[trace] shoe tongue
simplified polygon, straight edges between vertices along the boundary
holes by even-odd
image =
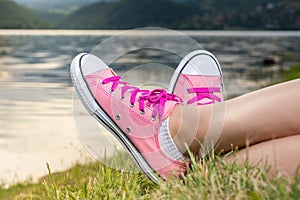
[[[95,72],[90,75],[99,75],[103,77],[110,77],[118,75],[112,70],[114,69],[109,68],[105,68],[107,69],[103,69]]]
[[[185,79],[189,80],[190,84],[192,84],[192,87],[220,87],[221,85],[221,80],[220,76],[213,76],[195,75],[184,75],[185,77]]]

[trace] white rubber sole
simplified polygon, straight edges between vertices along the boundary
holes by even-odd
[[[222,76],[222,73],[220,65],[216,57],[211,53],[205,50],[197,50],[190,53],[183,58],[174,72],[169,85],[169,92],[172,93],[174,92],[175,86],[178,80],[179,76],[183,70],[192,59],[197,56],[202,55],[206,55],[212,58],[214,61],[216,65],[221,76]],[[224,85],[222,80],[222,90],[224,93]]]
[[[159,179],[157,175],[140,153],[126,136],[125,134],[114,122],[106,113],[96,101],[93,96],[88,87],[83,77],[81,66],[81,61],[85,55],[89,55],[85,53],[81,53],[74,58],[71,64],[70,68],[70,72],[73,83],[79,97],[82,103],[89,113],[102,125],[113,134],[116,139],[120,142],[129,154],[133,160],[142,171],[142,172],[146,174],[149,179],[158,184]]]

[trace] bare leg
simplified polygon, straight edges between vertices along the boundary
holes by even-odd
[[[255,165],[259,167],[263,167],[265,165],[270,166],[269,174],[275,175],[277,171],[284,175],[289,175],[293,176],[296,175],[297,170],[300,164],[300,135],[296,135],[268,141],[257,144],[245,149],[239,151],[234,155],[227,158],[229,161],[235,160],[242,165],[247,158],[249,165]]]
[[[219,109],[221,114],[222,110],[221,105],[225,105],[225,109],[224,122],[222,130],[216,147],[216,151],[228,151],[235,147],[243,148],[247,144],[251,145],[276,138],[278,138],[300,134],[300,79],[287,82],[256,91],[222,103],[223,104],[213,104],[205,106],[194,107],[188,106],[179,106],[174,109],[170,119],[170,131],[175,143],[183,153],[185,144],[187,144],[193,153],[198,154],[200,147],[200,143],[203,142],[209,126],[213,122],[214,118],[211,119],[212,112]],[[196,131],[194,126],[197,126]],[[191,142],[191,135],[193,138]],[[188,115],[183,113],[189,113]],[[192,118],[188,116],[193,116]]]

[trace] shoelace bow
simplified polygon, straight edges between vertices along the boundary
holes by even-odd
[[[221,98],[212,93],[217,92],[221,92],[220,88],[216,87],[203,87],[199,88],[191,88],[187,89],[187,92],[191,94],[192,93],[196,93],[196,96],[191,99],[186,103],[191,104],[192,104],[197,101],[200,101],[206,98],[211,99],[212,101],[204,103],[202,103],[198,102],[197,105],[202,105],[214,103],[215,101],[220,102],[221,102]]]
[[[103,80],[102,83],[104,85],[110,83],[112,83],[111,90],[111,92],[114,92],[121,83],[123,85],[121,91],[121,100],[125,99],[125,93],[130,90],[131,90],[130,102],[130,106],[132,107],[134,106],[136,101],[138,100],[140,113],[143,114],[145,113],[145,106],[146,102],[148,107],[153,107],[153,111],[151,116],[151,120],[155,121],[158,115],[161,124],[164,112],[165,105],[167,101],[171,101],[182,102],[181,98],[176,95],[168,93],[164,89],[144,90],[140,89],[137,87],[129,85],[126,81],[122,81],[120,76],[113,76]],[[141,95],[137,98],[138,94],[140,94]]]

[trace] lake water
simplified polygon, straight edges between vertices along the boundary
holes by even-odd
[[[69,65],[73,57],[80,52],[90,52],[100,43],[114,35],[118,35],[121,31],[86,31],[20,30],[0,30],[0,155],[1,159],[0,170],[0,181],[6,183],[12,183],[16,181],[24,180],[30,176],[34,179],[47,173],[46,164],[47,161],[54,172],[66,169],[76,162],[88,159],[91,151],[96,147],[100,149],[97,154],[105,148],[111,148],[114,142],[107,143],[105,138],[101,143],[95,142],[94,136],[83,138],[78,132],[97,128],[89,126],[90,121],[84,127],[75,125],[82,117],[86,120],[90,120],[82,108],[78,108],[75,119],[73,113],[73,90],[69,75]],[[224,79],[227,98],[231,98],[257,89],[267,85],[274,81],[280,69],[286,69],[295,64],[300,64],[300,32],[247,32],[239,31],[235,32],[227,31],[187,31],[183,33],[188,35],[205,49],[214,53],[219,60],[223,70]],[[159,81],[159,85],[165,87],[181,57],[171,52],[167,52],[162,49],[171,49],[184,53],[191,49],[188,42],[181,41],[168,32],[160,31],[156,32],[142,31],[138,33],[128,35],[128,40],[119,43],[115,41],[114,45],[106,50],[108,60],[109,55],[126,51],[134,46],[139,47],[139,42],[144,41],[154,36],[159,36],[159,43],[161,49],[151,49],[135,50],[116,59],[111,65],[118,73],[123,74],[125,78],[134,84],[145,85]],[[81,145],[81,140],[94,142],[90,150],[86,151],[89,145]],[[77,97],[74,98],[76,106]]]

